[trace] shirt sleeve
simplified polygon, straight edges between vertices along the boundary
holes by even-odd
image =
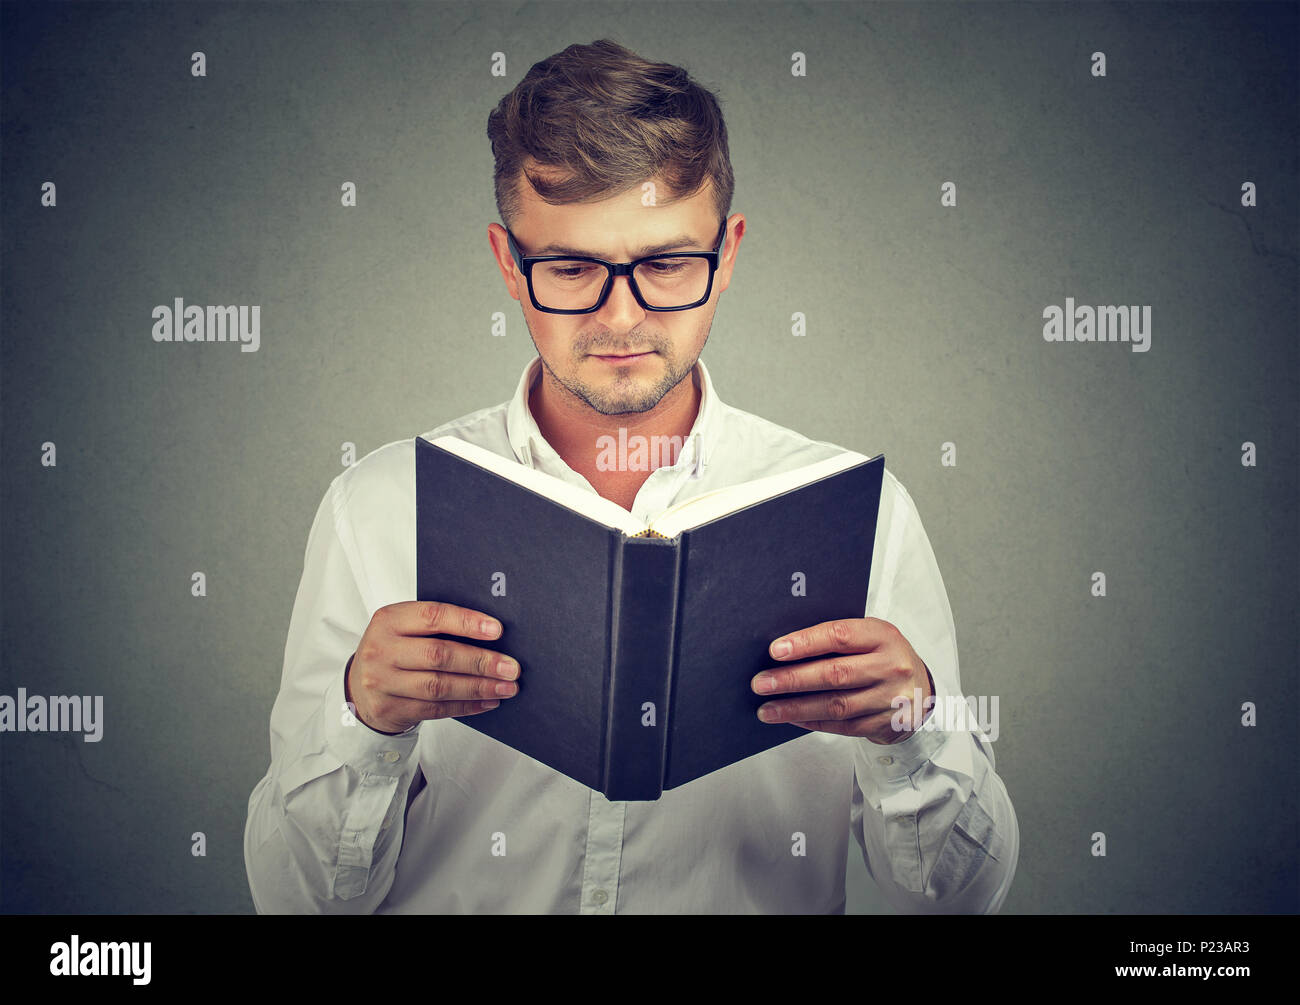
[[[371,913],[382,903],[392,883],[401,842],[406,795],[419,768],[415,751],[419,730],[393,737],[373,730],[352,715],[344,700],[344,670],[371,617],[339,537],[338,478],[321,501],[308,537],[303,572],[291,614],[279,692],[270,715],[270,768],[250,795],[244,841],[246,868],[254,905],[259,913]]]
[[[887,475],[893,496],[881,591],[866,613],[894,624],[926,664],[933,680],[936,702],[923,728],[894,744],[878,744],[866,738],[855,739],[855,780],[850,826],[863,852],[868,871],[890,903],[903,913],[997,913],[1012,883],[1018,859],[1018,824],[1007,789],[997,774],[993,745],[965,704],[955,705],[962,699],[954,625],[949,603],[935,557],[912,500],[901,484]],[[997,709],[990,695],[983,710]]]

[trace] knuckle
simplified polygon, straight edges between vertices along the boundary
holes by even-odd
[[[429,700],[437,701],[441,700],[445,697],[448,686],[448,682],[446,675],[434,672],[426,679],[425,686],[425,690]]]
[[[851,634],[851,627],[848,621],[841,620],[837,620],[830,623],[829,629],[832,639],[838,644],[845,644],[849,643]]]
[[[424,601],[420,611],[423,623],[429,631],[439,631],[445,611],[445,605],[437,601]]]
[[[447,654],[447,644],[442,640],[431,639],[426,643],[425,650],[425,656],[430,667],[442,667]]]
[[[843,687],[850,683],[852,676],[851,668],[842,661],[833,661],[827,671],[827,682],[831,687],[838,688]]]
[[[475,668],[478,674],[485,677],[490,674],[496,659],[496,654],[492,651],[480,648],[475,657]]]
[[[354,663],[370,664],[379,662],[382,655],[382,648],[376,641],[369,639],[363,639],[356,652],[356,660]]]
[[[849,705],[847,699],[843,696],[838,695],[832,697],[828,703],[828,717],[834,719],[843,719],[847,717],[849,713]]]

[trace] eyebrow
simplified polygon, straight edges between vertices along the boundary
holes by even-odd
[[[633,260],[678,250],[709,250],[698,247],[699,243],[688,235],[680,235],[666,242],[652,246],[644,246],[633,253]],[[577,257],[599,258],[603,257],[589,250],[551,243],[532,253],[529,257],[552,255],[571,255]]]

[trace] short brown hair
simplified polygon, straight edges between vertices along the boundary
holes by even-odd
[[[670,190],[659,203],[695,194],[710,180],[719,221],[728,216],[734,188],[724,120],[716,97],[676,65],[648,61],[609,39],[600,39],[588,45],[575,44],[533,65],[520,83],[489,114],[487,129],[495,160],[494,184],[498,213],[509,228],[521,209],[520,175],[523,171],[541,199],[552,204],[567,204],[620,193],[660,175]],[[525,170],[529,156],[539,165],[554,169],[549,179]]]

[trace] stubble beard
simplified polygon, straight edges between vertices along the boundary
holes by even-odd
[[[567,375],[557,374],[538,349],[543,366],[548,374],[571,394],[599,414],[610,415],[643,413],[652,409],[693,370],[695,360],[685,364],[673,354],[671,341],[664,339],[638,339],[631,340],[625,345],[611,345],[587,339],[580,340],[570,356],[572,371]],[[612,379],[609,383],[593,385],[572,374],[583,366],[607,366],[599,362],[587,362],[589,353],[605,351],[611,354],[622,354],[639,350],[656,352],[657,356],[645,362],[652,366],[663,360],[664,374],[647,387],[646,377],[632,373],[641,363],[633,364],[624,370],[616,365],[610,367]]]

